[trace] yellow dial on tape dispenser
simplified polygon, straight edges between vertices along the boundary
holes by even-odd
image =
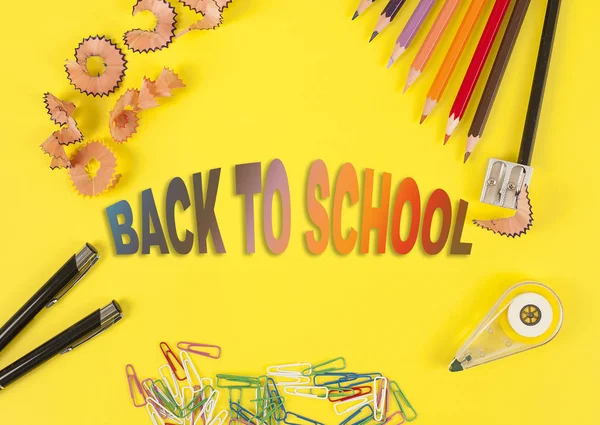
[[[543,345],[553,339],[561,328],[563,320],[563,309],[559,298],[549,287],[535,282],[524,282],[514,286],[507,291],[495,305],[459,350],[449,367],[449,371],[456,372]]]

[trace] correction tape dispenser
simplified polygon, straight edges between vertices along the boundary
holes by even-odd
[[[495,305],[460,349],[449,366],[449,371],[456,372],[525,351],[546,344],[554,338],[561,328],[563,321],[563,309],[559,298],[550,288],[542,284],[534,282],[523,282],[514,286],[507,291]]]

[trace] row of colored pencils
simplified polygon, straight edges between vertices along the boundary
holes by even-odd
[[[464,116],[505,17],[509,9],[511,0],[470,0],[469,4],[448,51],[428,92],[421,118],[421,123],[430,115],[441,99],[479,19],[487,3],[493,2],[493,6],[468,68],[450,111],[444,141],[444,145],[459,125]],[[464,158],[465,163],[481,138],[526,14],[531,0],[512,0],[514,6],[489,75],[468,134]],[[467,0],[445,0],[436,18],[410,67],[404,91],[414,84],[424,71],[460,4]],[[397,40],[388,64],[390,68],[409,47],[438,0],[420,0]],[[371,41],[390,24],[407,0],[389,0],[382,13],[371,36]],[[361,0],[353,17],[354,20],[376,0]]]

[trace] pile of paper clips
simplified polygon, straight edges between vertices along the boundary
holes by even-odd
[[[214,415],[219,397],[219,390],[215,389],[211,378],[201,377],[190,357],[190,353],[214,359],[220,358],[221,352],[220,347],[213,345],[188,342],[178,342],[177,347],[180,351],[179,358],[166,342],[160,342],[160,348],[168,363],[158,369],[161,379],[154,380],[150,378],[140,381],[132,364],[126,365],[126,374],[131,398],[135,407],[145,407],[154,425],[172,425],[176,424],[193,425],[222,425],[228,417],[229,412],[225,409]]]
[[[397,425],[415,420],[417,413],[395,381],[390,381],[380,373],[364,373],[346,372],[346,360],[341,356],[316,365],[308,363],[285,364],[268,367],[265,375],[255,377],[226,374],[217,374],[215,387],[211,378],[201,377],[192,363],[189,352],[211,358],[220,358],[220,348],[212,345],[181,342],[177,346],[181,351],[179,358],[165,342],[160,345],[168,363],[159,368],[160,380],[147,379],[140,382],[132,365],[127,365],[126,370],[132,401],[137,408],[145,406],[154,425],[222,425],[229,416],[229,425],[278,425],[282,423],[289,425],[326,425],[321,422],[291,411],[286,400],[287,396],[315,399],[331,403],[335,414],[344,417],[338,425],[366,425],[370,423]],[[226,389],[229,394],[229,410],[221,410],[218,414],[214,414],[220,393],[219,389]]]

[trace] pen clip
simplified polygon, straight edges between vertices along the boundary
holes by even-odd
[[[98,330],[93,331],[76,341],[70,346],[60,352],[60,354],[65,354],[71,351],[88,341],[104,332],[117,322],[123,318],[120,308],[115,307],[116,302],[113,302],[106,307],[100,310],[101,318],[101,324]],[[103,314],[107,314],[107,317],[103,318]]]
[[[96,249],[87,243],[76,255],[75,259],[78,272],[64,288],[58,292],[54,298],[45,306],[49,308],[55,304],[84,277],[99,259],[99,255]]]

